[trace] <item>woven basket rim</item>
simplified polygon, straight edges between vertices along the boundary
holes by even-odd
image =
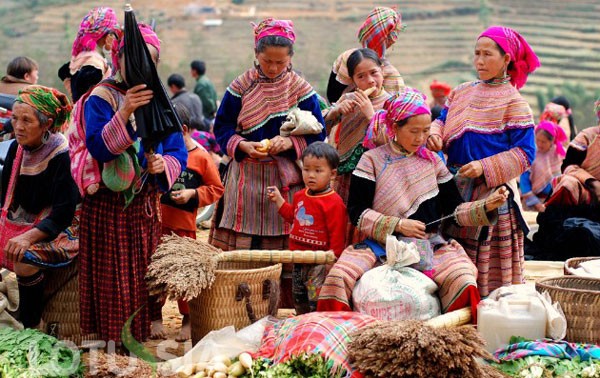
[[[562,291],[583,294],[595,294],[600,295],[600,280],[595,278],[588,277],[574,276],[564,275],[564,276],[544,278],[535,282],[536,288],[545,289],[561,290]],[[596,284],[599,288],[598,290],[583,289],[573,288],[568,288],[556,286],[549,284],[558,281],[573,281],[571,280],[587,281]]]
[[[265,261],[266,266],[258,268],[246,269],[238,269],[240,268],[224,270],[216,268],[215,274],[224,275],[233,275],[241,273],[239,272],[244,272],[244,274],[260,273],[265,271],[276,270],[282,265],[281,263],[271,264]],[[238,262],[224,261],[222,263],[236,263]],[[262,263],[260,262],[247,262],[250,263]]]
[[[567,259],[564,264],[564,271],[569,273],[573,275],[575,275],[573,270],[577,267],[577,264],[581,262],[593,260],[600,259],[600,256],[588,256],[586,257],[575,257]]]

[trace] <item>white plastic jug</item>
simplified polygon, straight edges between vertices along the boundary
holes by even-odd
[[[478,316],[477,327],[479,332],[486,342],[486,349],[492,353],[499,348],[504,347],[508,344],[511,336],[521,336],[530,339],[537,339],[545,337],[546,325],[547,317],[545,307],[539,298],[535,297],[515,295],[501,298],[497,301],[489,299],[481,301],[478,307]]]

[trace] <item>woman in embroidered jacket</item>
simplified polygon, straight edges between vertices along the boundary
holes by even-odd
[[[348,211],[352,222],[367,239],[360,249],[360,245],[348,247],[329,272],[319,295],[318,311],[350,310],[350,297],[355,283],[364,273],[375,265],[377,258],[385,253],[382,249],[389,234],[421,244],[426,243],[429,250],[437,249],[433,257],[433,265],[425,269],[440,287],[440,295],[444,312],[460,308],[470,304],[474,313],[479,297],[475,281],[477,271],[461,246],[455,242],[446,243],[439,232],[440,217],[454,214],[453,221],[461,225],[490,225],[495,219],[495,213],[489,213],[505,202],[509,191],[505,188],[499,189],[486,199],[464,204],[452,175],[445,166],[440,157],[423,147],[430,131],[431,113],[423,95],[412,88],[405,88],[385,103],[384,109],[377,112],[371,123],[373,128],[384,129],[394,135],[391,142],[364,153],[352,175]]]
[[[59,131],[70,118],[71,104],[65,95],[54,89],[36,85],[31,85],[21,89],[14,103],[12,118],[16,139],[10,146],[3,171],[0,203],[8,212],[1,216],[20,223],[33,223],[33,228],[16,235],[6,235],[11,231],[0,226],[0,251],[4,256],[4,266],[10,269],[13,263],[19,286],[19,315],[24,327],[39,327],[43,310],[44,274],[43,269],[64,266],[74,258],[78,251],[77,226],[73,221],[79,197],[75,184],[71,176],[67,140]],[[9,183],[14,175],[14,185]]]
[[[587,128],[577,134],[570,144],[562,165],[563,174],[556,179],[554,183],[553,194],[546,200],[546,211],[538,216],[539,231],[534,235],[534,243],[539,251],[536,257],[545,259],[562,260],[578,256],[592,256],[597,255],[600,244],[600,238],[596,232],[600,218],[600,125]],[[596,103],[596,112],[600,123],[600,98]]]
[[[79,281],[81,300],[81,327],[85,334],[96,333],[100,340],[119,342],[121,331],[126,320],[137,310],[141,308],[131,327],[132,335],[141,342],[149,336],[151,320],[159,319],[160,305],[150,298],[144,280],[147,267],[161,235],[161,227],[159,213],[159,192],[168,190],[185,167],[188,159],[182,133],[173,133],[157,145],[154,154],[145,153],[139,143],[135,127],[134,110],[149,103],[154,94],[142,84],[129,88],[125,74],[126,55],[123,50],[124,39],[113,43],[113,63],[115,75],[99,84],[84,103],[84,112],[86,147],[102,172],[92,172],[93,176],[101,179],[99,190],[93,194],[87,193],[82,202]],[[148,25],[139,24],[139,28],[156,64],[160,49],[160,40]],[[143,180],[140,174],[141,169],[145,178],[148,173],[147,180]]]
[[[387,92],[392,94],[398,92],[404,85],[404,81],[401,75],[398,71],[389,61],[386,57],[387,50],[391,48],[398,38],[400,33],[403,29],[401,18],[401,13],[395,9],[387,7],[375,7],[367,17],[359,29],[358,34],[358,39],[363,48],[369,48],[376,52],[382,63],[383,86]],[[333,64],[327,88],[327,99],[332,104],[338,101],[342,95],[355,89],[355,84],[347,68],[347,62],[349,57],[357,48],[352,48],[341,53]]]
[[[276,186],[282,188],[282,194],[291,203],[294,194],[303,187],[300,170],[294,161],[299,158],[308,144],[326,138],[324,129],[320,134],[284,137],[280,135],[280,128],[290,110],[295,107],[311,112],[320,123],[324,124],[320,109],[317,95],[309,83],[292,70],[291,61],[295,36],[292,21],[269,18],[254,26],[256,65],[233,81],[227,89],[216,115],[214,132],[221,149],[231,158],[225,177],[225,192],[220,202],[209,237],[210,243],[224,250],[243,249],[287,249],[289,227],[278,214],[278,209],[267,197],[267,186]],[[263,139],[269,139],[269,146],[263,150]]]
[[[535,156],[534,125],[531,109],[517,90],[525,84],[528,74],[540,66],[538,58],[522,36],[510,28],[495,26],[487,29],[478,38],[475,49],[474,64],[480,80],[463,84],[453,90],[441,115],[432,125],[432,131],[428,141],[428,147],[436,152],[443,148],[448,155],[448,164],[452,172],[458,172],[456,179],[464,200],[474,200],[486,198],[496,187],[507,184],[511,189],[511,199],[499,211],[499,219],[496,225],[488,227],[466,227],[449,229],[448,233],[459,241],[478,267],[478,287],[482,296],[487,296],[491,290],[501,286],[522,283],[524,256],[523,247],[524,231],[527,227],[521,215],[520,200],[515,179],[528,169]]]
[[[384,133],[377,133],[373,128],[369,128],[369,124],[374,113],[382,108],[383,104],[391,96],[383,86],[383,79],[382,62],[374,51],[370,49],[365,48],[355,50],[347,60],[347,69],[356,89],[345,95],[343,99],[339,100],[334,107],[330,108],[325,116],[326,126],[330,129],[329,138],[335,146],[340,156],[340,161],[334,186],[335,190],[347,204],[351,174],[364,152],[370,148],[387,143],[389,137]],[[371,88],[375,88],[370,94],[366,94]]]
[[[530,169],[522,174],[520,178],[520,190],[524,207],[542,213],[545,209],[543,202],[552,192],[552,183],[555,177],[560,176],[561,172],[561,163],[565,156],[565,151],[562,143],[568,139],[563,130],[557,123],[547,121],[541,121],[535,129],[535,139],[537,148],[536,155]]]

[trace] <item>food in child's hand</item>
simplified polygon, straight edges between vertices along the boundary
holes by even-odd
[[[364,94],[368,97],[372,94],[374,93],[377,88],[378,87],[372,87],[370,88],[369,88],[363,91]]]
[[[261,145],[261,146],[256,148],[257,151],[262,152],[268,152],[269,148],[270,150],[271,143],[270,139],[264,139],[260,141]]]

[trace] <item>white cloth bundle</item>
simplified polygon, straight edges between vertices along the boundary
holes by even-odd
[[[289,112],[285,122],[284,122],[280,128],[280,135],[286,137],[291,135],[293,136],[313,134],[317,134],[321,133],[323,126],[314,116],[311,112],[299,109],[300,108],[294,108]]]

